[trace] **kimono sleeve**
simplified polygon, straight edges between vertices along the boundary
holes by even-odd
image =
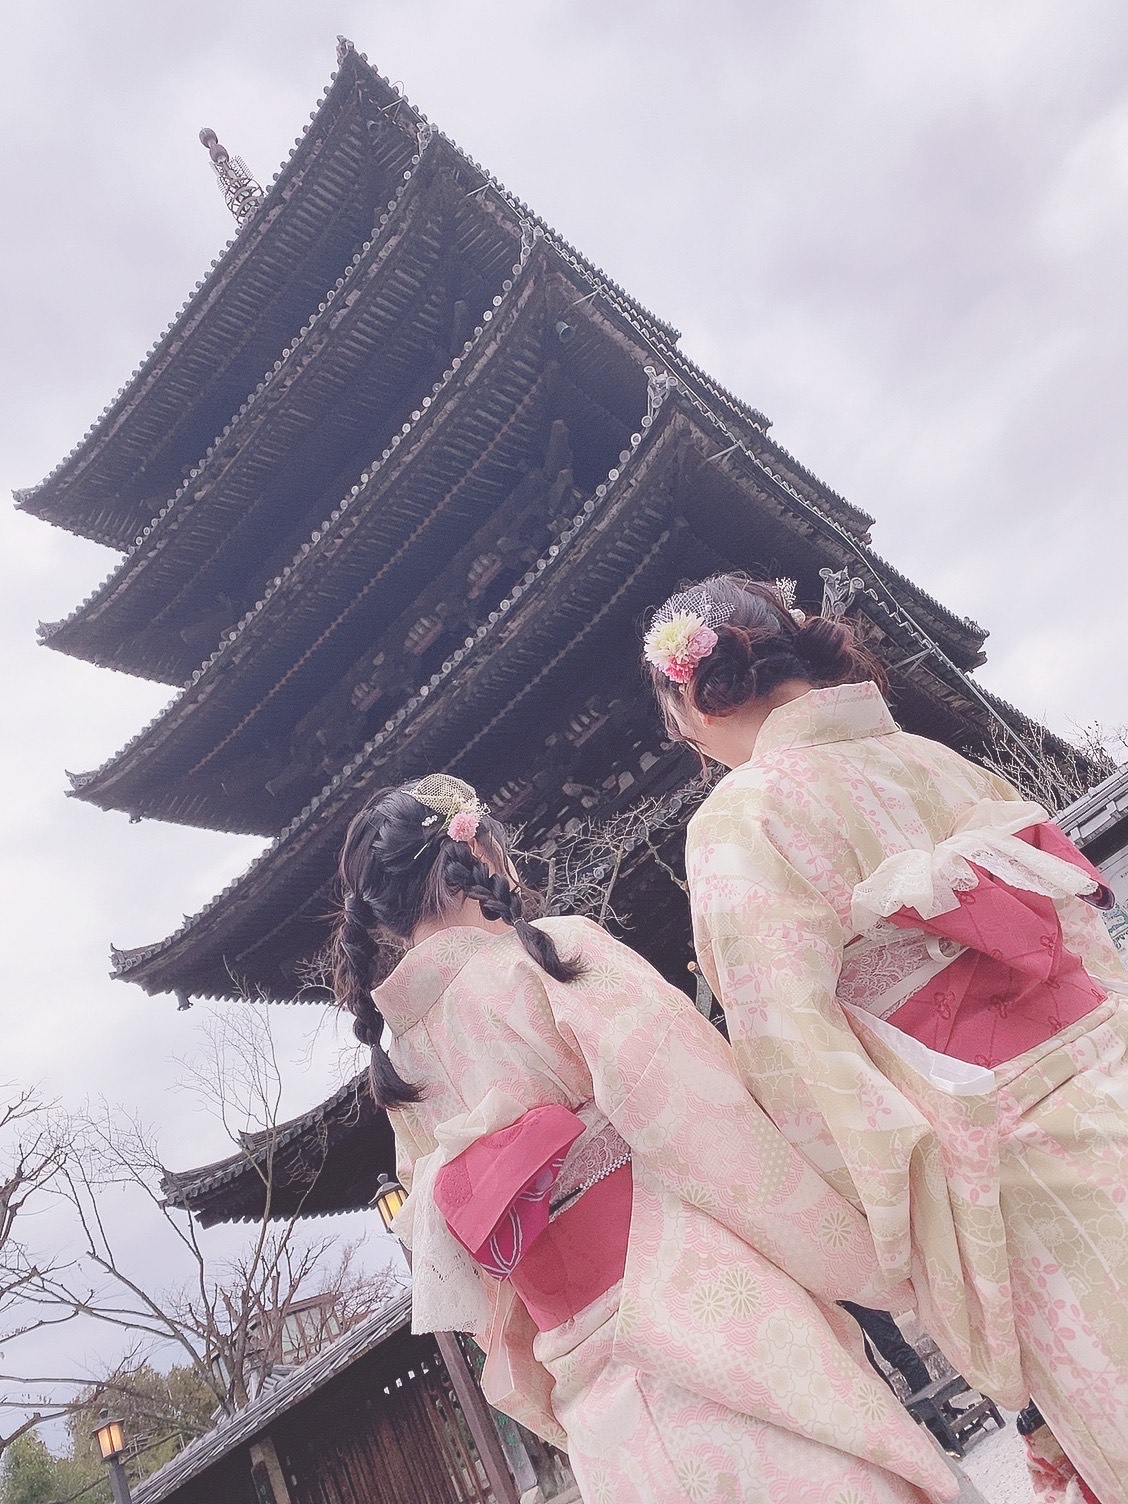
[[[845,937],[837,911],[787,856],[774,810],[757,802],[756,790],[719,789],[693,818],[687,841],[687,864],[698,962],[724,1009],[737,1065],[744,1083],[786,1137],[827,1182],[865,1212],[882,1265],[898,1278],[909,1272],[909,1165],[915,1150],[930,1134],[925,1117],[878,1069],[858,1041],[835,997]],[[804,864],[832,864],[835,855],[813,849],[816,837],[807,831]]]
[[[881,1267],[864,1215],[821,1177],[779,1131],[741,1082],[728,1044],[683,995],[629,949],[592,926],[582,946],[586,970],[576,982],[555,986],[551,994],[559,1028],[590,1068],[595,1099],[631,1149],[636,1171],[651,1176],[666,1192],[708,1214],[820,1298],[887,1298],[894,1283]]]
[[[389,1111],[388,1116],[394,1133],[396,1177],[407,1192],[412,1190],[415,1163],[434,1147],[420,1131],[411,1106]]]

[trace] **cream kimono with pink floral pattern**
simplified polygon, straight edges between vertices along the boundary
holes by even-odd
[[[1069,1454],[1105,1504],[1128,1501],[1128,1045],[1122,965],[1096,912],[1077,897],[1055,900],[1064,938],[1108,999],[1087,1016],[995,1070],[976,1070],[921,1049],[913,1065],[908,1037],[843,1006],[836,995],[846,946],[860,932],[858,894],[871,892],[898,853],[933,853],[958,830],[1000,822],[999,803],[1020,798],[1008,785],[941,745],[900,732],[873,683],[811,691],[768,715],[750,759],[719,782],[689,825],[687,859],[697,952],[703,971],[725,1009],[733,1050],[746,1085],[787,1137],[836,1189],[866,1213],[881,1263],[892,1278],[911,1275],[922,1320],[969,1379],[1015,1409],[1032,1393]],[[957,1086],[940,1084],[950,1066]]]
[[[877,1504],[951,1496],[955,1488],[942,1458],[853,1349],[849,1321],[831,1303],[843,1296],[885,1304],[892,1298],[863,1215],[789,1144],[741,1085],[727,1045],[683,996],[637,956],[586,919],[541,920],[564,955],[580,955],[585,969],[573,983],[556,983],[531,960],[515,935],[461,927],[442,931],[411,949],[374,996],[392,1034],[389,1055],[403,1078],[424,1088],[422,1101],[392,1112],[404,1183],[411,1186],[415,1164],[436,1150],[439,1131],[500,1091],[527,1108],[558,1103],[577,1111],[594,1102],[632,1150],[633,1195],[625,1277],[603,1300],[557,1330],[538,1335],[518,1301],[500,1300],[506,1284],[481,1276],[499,1319],[477,1337],[487,1349],[487,1374],[503,1372],[502,1392],[485,1385],[490,1400],[568,1450],[586,1496],[614,1501],[802,1500]]]

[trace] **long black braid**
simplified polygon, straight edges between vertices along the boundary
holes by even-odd
[[[380,978],[380,948],[374,934],[376,917],[372,906],[360,892],[348,891],[342,900],[340,914],[333,940],[333,980],[338,1002],[354,1014],[353,1033],[361,1043],[368,1046],[371,1054],[370,1075],[371,1088],[376,1101],[384,1107],[398,1106],[419,1100],[420,1092],[401,1078],[383,1048],[382,1041],[384,1022],[373,1000],[372,989]]]
[[[475,839],[496,871],[464,842],[450,839],[442,825],[430,830],[432,812],[411,794],[410,787],[381,790],[351,822],[339,863],[340,908],[332,943],[333,986],[339,1003],[354,1015],[354,1033],[371,1051],[371,1086],[375,1100],[383,1107],[396,1107],[420,1100],[421,1089],[402,1080],[382,1046],[383,1022],[371,991],[388,973],[417,926],[425,919],[441,917],[465,898],[477,902],[484,917],[511,925],[531,958],[553,978],[564,983],[575,979],[581,966],[561,957],[549,935],[527,921],[521,888],[503,874],[511,869],[504,829],[488,815],[481,815]]]
[[[555,980],[566,982],[575,979],[580,969],[578,962],[562,959],[549,935],[528,922],[525,916],[525,901],[519,887],[514,887],[502,873],[495,873],[462,842],[446,842],[452,850],[446,855],[444,875],[455,889],[478,903],[485,918],[503,921],[513,927],[527,952]]]

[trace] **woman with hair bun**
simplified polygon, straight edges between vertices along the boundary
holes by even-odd
[[[882,696],[882,671],[848,624],[797,611],[790,581],[773,585],[721,574],[671,598],[655,615],[645,640],[644,658],[670,735],[729,768],[689,823],[687,866],[698,962],[723,1007],[741,1078],[774,1122],[826,1181],[864,1211],[889,1276],[911,1276],[921,1317],[960,1372],[1001,1402],[1018,1409],[1030,1393],[1101,1504],[1128,1502],[1128,978],[1097,912],[1113,900],[1100,875],[1034,803],[946,746],[899,731]]]
[[[678,990],[592,922],[574,917],[528,921],[502,829],[466,783],[439,774],[376,795],[350,826],[339,865],[341,907],[334,942],[335,990],[372,1054],[372,1086],[395,1128],[400,1176],[411,1191],[396,1227],[412,1250],[414,1331],[471,1331],[487,1353],[482,1386],[490,1402],[567,1450],[587,1504],[712,1504],[753,1498],[771,1504],[922,1504],[957,1492],[945,1460],[846,1341],[849,1321],[832,1303],[841,1297],[890,1298],[864,1217],[790,1146],[741,1085],[728,1046]]]

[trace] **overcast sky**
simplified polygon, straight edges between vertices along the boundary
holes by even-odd
[[[289,151],[333,70],[336,33],[346,33],[440,127],[646,305],[681,328],[685,352],[774,420],[774,436],[835,488],[877,517],[876,549],[945,603],[991,630],[982,682],[1055,728],[1128,722],[1124,588],[1128,527],[1125,519],[1128,170],[1128,11],[1121,0],[539,0],[6,0],[0,11],[4,318],[1,477],[4,490],[36,483],[70,450],[181,306],[233,230],[196,132],[205,123],[267,183]],[[135,945],[164,936],[244,867],[260,843],[109,815],[63,797],[64,771],[96,767],[158,710],[170,694],[35,647],[34,623],[66,615],[117,563],[112,553],[0,507],[0,624],[8,717],[3,745],[4,1076],[38,1080],[68,1099],[101,1092],[160,1122],[177,1168],[226,1152],[218,1135],[169,1084],[173,1055],[192,1053],[201,1016],[106,979],[108,944]],[[277,1010],[296,1111],[319,1099],[343,1067],[331,1023],[308,1050],[310,1013]]]

